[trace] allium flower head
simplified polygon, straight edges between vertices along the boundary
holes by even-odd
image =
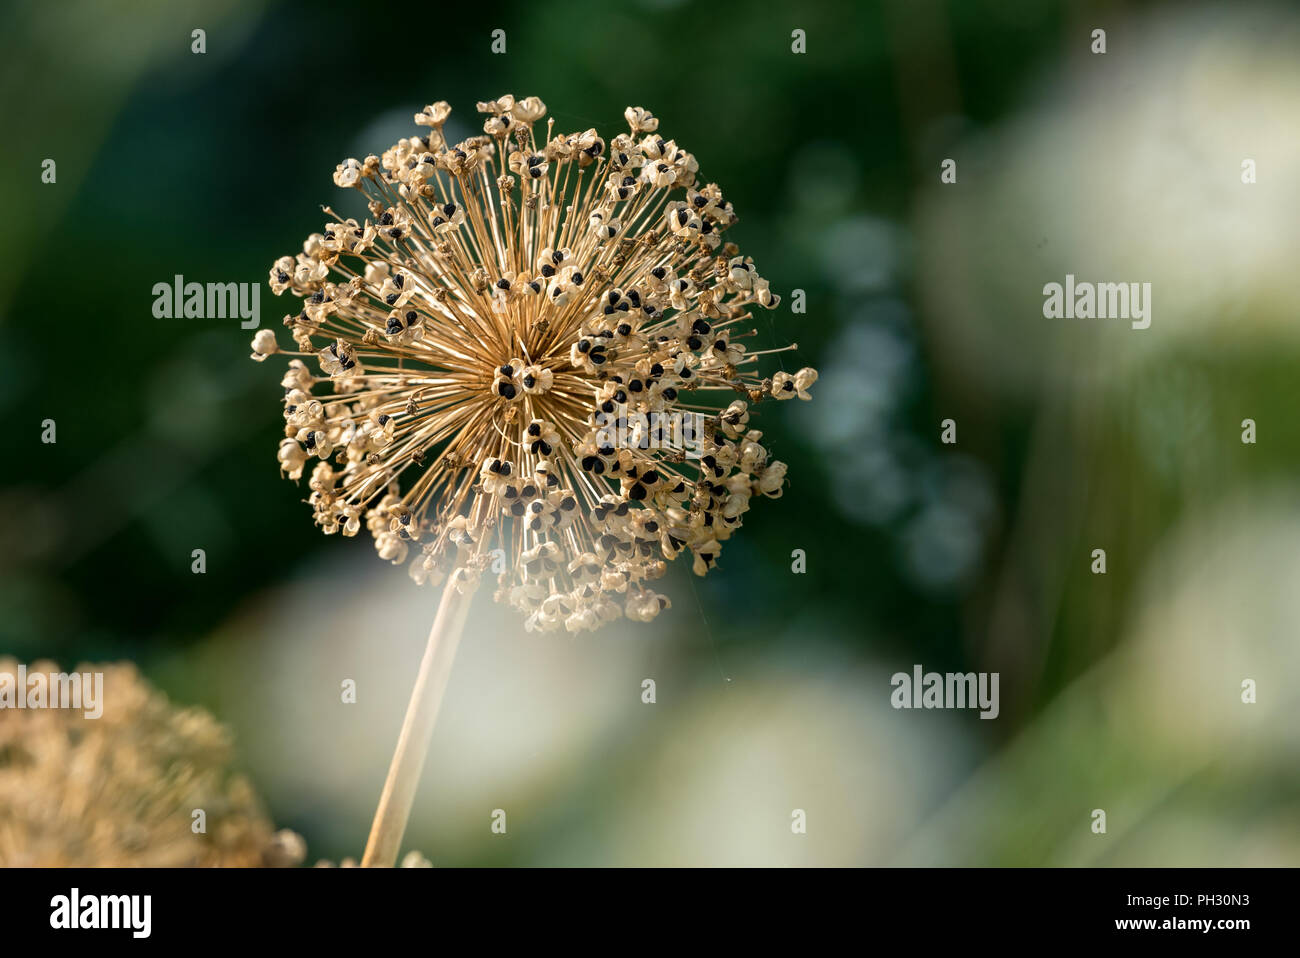
[[[316,522],[327,533],[357,534],[364,524],[384,560],[407,564],[416,583],[473,589],[484,574],[498,574],[498,596],[523,612],[529,629],[593,629],[621,615],[647,622],[669,603],[648,587],[677,555],[688,552],[697,575],[708,572],[755,497],[780,497],[787,467],[769,456],[750,420],[750,406],[764,399],[808,398],[814,369],[762,378],[758,352],[746,351],[753,309],[779,303],[753,264],[721,236],[738,219],[717,185],[698,183],[696,158],[658,132],[659,120],[641,107],[627,108],[629,131],[607,140],[595,130],[556,135],[540,99],[507,96],[480,104],[485,134],[449,146],[441,132],[451,108],[436,102],[414,117],[425,133],[402,140],[379,156],[346,160],[335,168],[334,183],[363,192],[370,215],[362,222],[337,216],[270,271],[272,291],[301,297],[301,308],[285,318],[297,350],[283,350],[265,330],[253,340],[253,359],[289,353],[280,466],[294,480],[307,474]]]
[[[307,853],[302,839],[291,831],[275,831],[248,781],[230,770],[234,750],[227,730],[203,710],[174,707],[129,665],[79,665],[77,672],[103,672],[103,715],[88,719],[82,710],[55,708],[0,709],[0,867],[208,867],[287,866],[299,864]],[[17,675],[18,662],[0,656],[0,674]],[[51,661],[30,664],[28,674],[56,672]],[[200,808],[205,813],[205,830],[195,832],[193,813]]]

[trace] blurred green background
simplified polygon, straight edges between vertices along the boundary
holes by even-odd
[[[410,115],[438,98],[454,105],[450,140],[479,132],[473,102],[507,93],[541,96],[560,129],[618,132],[626,104],[650,107],[741,215],[731,235],[785,299],[761,333],[822,371],[813,402],[764,407],[756,424],[791,473],[783,500],[758,504],[707,580],[675,567],[665,585],[674,607],[649,627],[623,623],[592,635],[525,635],[513,612],[477,598],[406,842],[441,864],[1300,864],[1300,483],[1296,212],[1300,209],[1300,15],[1290,6],[953,0],[794,3],[592,2],[418,6],[237,2],[12,2],[0,48],[5,138],[0,180],[10,227],[0,235],[1,409],[14,456],[0,490],[0,653],[75,663],[129,659],[178,702],[204,705],[235,730],[241,758],[278,824],[303,833],[311,859],[359,856],[436,600],[377,559],[368,540],[321,537],[296,486],[277,477],[282,363],[253,364],[239,320],[154,319],[152,285],[172,280],[260,283],[263,328],[291,308],[264,285],[269,264],[321,227],[335,162],[382,149],[415,130]],[[891,709],[889,676],[918,662],[928,670],[1000,672],[1001,717]],[[1042,317],[1042,286],[1069,273],[1084,280],[1153,283],[1153,326]],[[791,810],[807,811],[808,835],[791,834]],[[957,444],[940,443],[940,420],[957,421]],[[507,810],[508,834],[488,830],[494,808]],[[358,681],[358,704],[339,702],[345,678]],[[791,290],[806,291],[807,314],[790,314]],[[940,184],[943,159],[957,160],[957,183]],[[1107,810],[1108,834],[1091,833],[1094,808]],[[657,704],[641,703],[642,679],[656,679]],[[1090,53],[1093,29],[1107,30],[1107,53]],[[1255,705],[1240,702],[1243,679],[1259,683]],[[1107,574],[1090,573],[1095,548],[1107,550]],[[1257,161],[1258,183],[1241,183],[1243,159]],[[206,54],[191,54],[192,29],[206,30]],[[806,31],[807,53],[791,53],[791,30]],[[507,53],[489,52],[495,28],[506,30]],[[190,572],[194,548],[206,550],[207,573]],[[41,443],[43,420],[57,422],[57,444]],[[1245,418],[1257,422],[1258,443],[1240,441]],[[806,550],[807,573],[792,573],[792,550]],[[57,161],[57,182],[40,182],[44,159]]]

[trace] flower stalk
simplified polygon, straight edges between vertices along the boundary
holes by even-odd
[[[393,867],[396,863],[437,717],[475,589],[458,589],[454,580],[447,580],[431,630],[362,860],[362,867]]]

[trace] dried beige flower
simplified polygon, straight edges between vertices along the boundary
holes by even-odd
[[[595,130],[538,138],[534,126],[547,111],[540,98],[505,96],[476,105],[486,115],[483,134],[448,147],[441,133],[451,108],[433,103],[414,118],[429,134],[402,139],[379,157],[346,160],[335,169],[334,182],[365,195],[370,215],[363,222],[337,217],[305,242],[302,254],[280,258],[269,272],[272,290],[302,297],[301,309],[285,318],[297,350],[282,350],[259,332],[253,358],[289,354],[280,468],[294,480],[307,474],[316,523],[327,533],[355,534],[364,523],[382,559],[407,566],[414,582],[470,592],[489,568],[498,574],[498,595],[525,614],[528,629],[593,629],[623,614],[647,622],[669,603],[648,587],[679,553],[690,552],[697,575],[712,567],[755,496],[780,497],[786,473],[748,426],[752,405],[771,397],[808,399],[813,369],[766,379],[755,370],[762,353],[746,350],[751,310],[780,302],[750,261],[720,235],[738,219],[717,184],[698,185],[696,158],[657,132],[660,120],[639,106],[625,111],[630,131],[607,141]]]
[[[83,711],[56,708],[0,709],[0,867],[192,866],[286,866],[300,863],[306,854],[302,839],[290,831],[275,831],[247,780],[231,772],[232,749],[228,732],[203,710],[173,707],[162,694],[150,687],[131,665],[79,666],[78,672],[103,672],[102,717],[90,720]],[[18,662],[0,657],[0,673],[17,676]],[[204,811],[206,832],[196,834],[192,827],[196,808]],[[32,664],[29,673],[58,671],[50,662]]]

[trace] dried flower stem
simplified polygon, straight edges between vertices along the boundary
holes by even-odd
[[[473,595],[473,588],[461,593],[454,579],[449,579],[444,589],[430,634],[362,860],[362,867],[393,867],[396,863],[440,706]]]

